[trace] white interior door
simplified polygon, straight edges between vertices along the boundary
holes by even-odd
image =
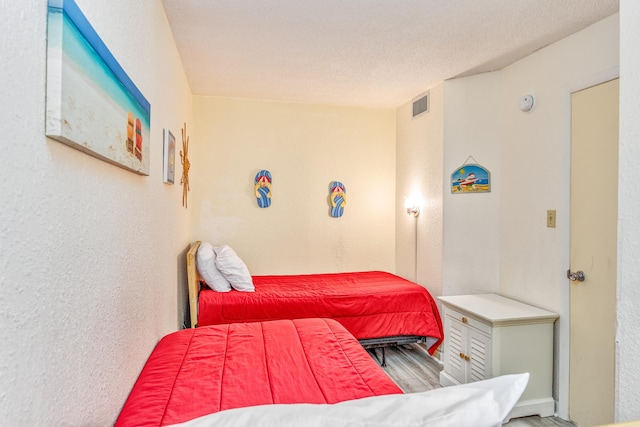
[[[570,280],[570,345],[569,416],[575,424],[586,427],[612,423],[614,419],[616,300],[617,239],[618,128],[619,83],[617,79],[572,94],[571,157],[571,243],[570,270],[574,275],[571,279],[579,279],[581,271],[584,275],[584,281]]]

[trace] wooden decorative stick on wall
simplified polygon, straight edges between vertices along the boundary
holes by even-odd
[[[183,189],[182,203],[185,208],[188,208],[187,196],[190,189],[189,184],[189,175],[190,163],[188,157],[188,152],[189,138],[186,134],[186,123],[184,123],[184,127],[182,130],[182,138],[183,150],[180,151],[181,162],[183,166],[183,172],[181,182]]]

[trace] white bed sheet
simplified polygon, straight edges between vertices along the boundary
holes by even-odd
[[[173,427],[238,427],[242,426],[283,427],[344,427],[349,426],[404,427],[417,426],[440,427],[493,427],[500,426],[525,389],[529,379],[529,373],[501,376],[492,379],[456,386],[447,387],[419,393],[377,396],[331,404],[284,404],[266,405],[234,409],[218,412],[176,425]]]

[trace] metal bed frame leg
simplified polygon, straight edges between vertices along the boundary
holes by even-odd
[[[409,335],[407,336],[399,336],[365,339],[359,340],[360,344],[367,350],[372,349],[375,357],[380,363],[381,367],[387,367],[385,349],[389,346],[396,346],[415,343],[421,343],[426,341],[425,337],[413,335]],[[382,359],[378,358],[377,351],[374,350],[379,348],[382,352]]]

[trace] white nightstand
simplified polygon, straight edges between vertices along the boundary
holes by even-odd
[[[443,303],[444,328],[445,336],[443,357],[444,367],[440,374],[440,384],[446,386],[466,383],[508,374],[530,372],[530,378],[527,388],[507,419],[530,415],[550,416],[554,414],[555,405],[552,395],[553,367],[553,344],[554,322],[558,318],[557,314],[522,303],[494,294],[443,296],[437,298]]]

